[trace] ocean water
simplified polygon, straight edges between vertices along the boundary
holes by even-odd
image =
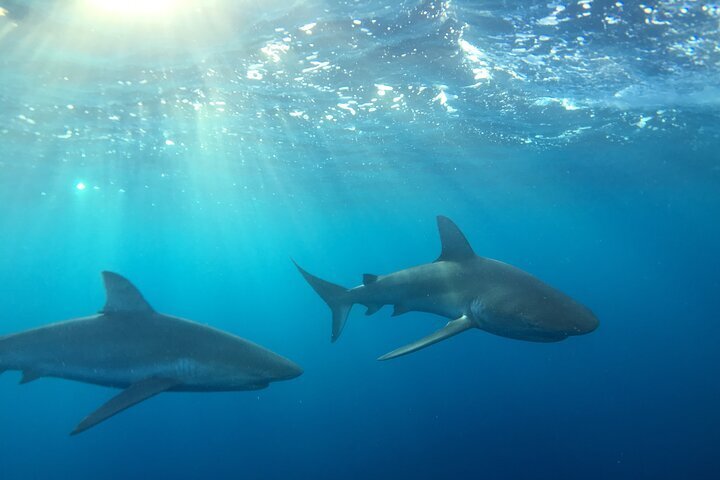
[[[67,436],[75,424],[116,392],[106,388],[47,377],[18,387],[19,373],[6,371],[0,378],[0,478],[252,478],[715,479],[720,475],[720,317],[720,5],[709,1],[329,1],[193,1],[0,1],[0,336],[94,312],[105,302],[99,271],[115,270],[132,280],[156,309],[221,328],[261,344],[301,364],[304,375],[254,392],[161,394],[76,437]],[[378,362],[376,357],[436,330],[446,320],[419,312],[392,318],[390,306],[367,318],[356,306],[339,341],[330,343],[330,311],[295,270],[291,257],[314,274],[349,287],[359,284],[363,273],[383,274],[436,259],[440,247],[434,217],[447,214],[460,226],[478,254],[507,262],[533,273],[591,308],[601,320],[598,331],[549,345],[516,341],[473,330],[398,360]]]

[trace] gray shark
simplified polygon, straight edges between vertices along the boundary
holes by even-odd
[[[329,306],[332,312],[332,342],[336,341],[340,335],[353,304],[366,305],[366,315],[375,314],[383,305],[394,305],[393,317],[411,311],[429,312],[451,319],[445,326],[431,335],[381,356],[378,360],[385,360],[411,353],[473,328],[513,339],[537,342],[557,342],[570,336],[590,333],[598,327],[599,321],[590,310],[561,292],[528,273],[505,263],[476,255],[464,235],[451,220],[439,215],[437,221],[442,247],[440,257],[433,262],[384,275],[364,274],[362,285],[349,289],[328,282],[310,274],[295,263],[296,267],[311,286]]]
[[[56,377],[123,389],[120,393],[81,421],[71,434],[77,434],[146,399],[165,391],[188,392],[255,390],[267,387],[270,382],[295,378],[304,372],[293,362],[258,345],[228,333],[187,320],[158,313],[146,301],[138,290],[125,277],[109,272],[102,272],[107,296],[105,307],[96,315],[64,321],[0,338],[0,370],[22,370],[22,384],[43,377]]]

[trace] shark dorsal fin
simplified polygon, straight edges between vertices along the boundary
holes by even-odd
[[[118,274],[103,270],[102,275],[104,281],[106,292],[106,303],[101,312],[105,314],[112,313],[150,313],[154,311],[152,307],[147,302],[139,291],[130,281]]]
[[[437,221],[440,237],[442,250],[440,255],[436,261],[460,261],[475,257],[475,253],[464,235],[452,220],[444,216],[438,216]]]

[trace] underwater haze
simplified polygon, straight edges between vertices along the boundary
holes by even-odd
[[[105,301],[100,271],[111,270],[128,277],[158,311],[197,320],[261,344],[303,366],[303,376],[251,392],[167,393],[151,399],[78,436],[67,436],[78,421],[118,391],[49,377],[18,386],[19,372],[0,375],[0,478],[149,478],[366,479],[370,478],[595,479],[720,479],[720,111],[720,4],[710,1],[252,0],[0,0],[0,336],[98,311]],[[331,343],[331,312],[292,265],[291,258],[316,275],[348,287],[360,284],[364,273],[383,274],[434,260],[441,251],[435,216],[447,215],[462,229],[477,254],[507,262],[533,274],[590,308],[601,321],[597,331],[555,343],[522,342],[474,330],[401,358],[378,363],[377,357],[434,331],[448,320],[415,311],[395,318],[389,306],[370,317],[355,306],[339,341]]]

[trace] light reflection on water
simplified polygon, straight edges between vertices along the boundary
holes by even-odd
[[[581,2],[575,5],[525,8],[488,4],[483,11],[470,2],[405,2],[396,9],[373,3],[363,9],[314,1],[283,8],[271,2],[265,12],[256,5],[242,8],[231,2],[214,2],[212,8],[187,7],[188,15],[161,26],[142,26],[127,33],[128,26],[109,24],[104,20],[67,18],[72,13],[51,2],[41,2],[20,20],[9,14],[0,20],[4,57],[3,134],[36,137],[65,149],[62,142],[130,142],[152,151],[219,136],[227,146],[269,133],[311,146],[339,130],[389,139],[401,130],[451,128],[460,137],[473,136],[483,143],[553,146],[581,141],[591,134],[615,142],[632,141],[638,130],[664,132],[687,127],[695,110],[715,107],[720,96],[714,83],[720,55],[714,47],[719,37],[716,10],[700,2],[685,6],[665,1],[652,8],[633,3]],[[54,9],[52,19],[41,13],[41,5]],[[81,31],[66,39],[69,28]]]

